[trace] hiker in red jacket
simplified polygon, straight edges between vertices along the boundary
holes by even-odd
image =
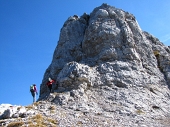
[[[47,85],[50,91],[50,94],[52,90],[52,86],[55,82],[55,80],[52,80],[50,77],[49,80],[46,85]]]

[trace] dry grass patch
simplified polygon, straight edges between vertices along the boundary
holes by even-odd
[[[56,109],[57,108],[53,105],[48,108],[50,111],[50,113],[55,113]]]
[[[20,127],[25,124],[23,123],[25,122],[19,121],[21,122],[13,122],[9,123],[7,127]]]
[[[24,107],[28,110],[26,111],[33,109],[34,109],[33,105],[29,105],[27,106]]]
[[[40,114],[38,114],[34,116],[31,118],[37,120],[42,120],[43,118],[44,117]]]
[[[37,105],[42,104],[42,102],[40,101],[36,102],[33,103],[34,106],[39,106]]]
[[[29,119],[33,122],[29,123],[31,122],[28,122],[29,127],[46,127],[50,125],[50,127],[54,127],[55,126],[56,127],[56,124],[58,124],[58,121],[57,120],[45,117],[40,114],[38,114]]]
[[[38,101],[40,102],[36,102],[31,105],[25,106],[25,107],[27,110],[34,109],[34,106],[37,106],[43,102]]]
[[[136,110],[136,113],[140,115],[145,114],[143,113],[146,113],[141,110]]]
[[[79,126],[81,126],[83,124],[82,121],[78,121],[77,124]]]
[[[58,121],[50,118],[47,118],[47,121],[54,124],[58,124]]]
[[[40,114],[38,114],[29,119],[33,120],[31,121],[33,122],[29,124],[29,127],[46,127],[45,123],[44,122],[43,116]]]
[[[60,95],[60,93],[56,92],[54,92],[53,95],[58,96],[56,95]]]

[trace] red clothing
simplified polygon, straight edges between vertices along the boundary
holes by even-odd
[[[37,92],[37,90],[36,86],[32,86],[34,87],[34,92]]]
[[[47,86],[48,86],[52,85],[55,81],[56,80],[51,80],[47,82]]]

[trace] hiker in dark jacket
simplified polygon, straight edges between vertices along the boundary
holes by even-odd
[[[36,84],[34,84],[30,86],[30,91],[32,95],[33,99],[33,103],[36,102],[36,95],[38,95],[37,88],[36,89]]]
[[[47,85],[51,94],[52,91],[52,86],[55,82],[56,81],[50,78],[49,79],[49,80],[46,85]]]

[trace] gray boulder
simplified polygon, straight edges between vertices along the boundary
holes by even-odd
[[[6,119],[11,118],[12,114],[13,116],[12,110],[8,109],[3,112],[3,113],[0,117],[0,119]]]

